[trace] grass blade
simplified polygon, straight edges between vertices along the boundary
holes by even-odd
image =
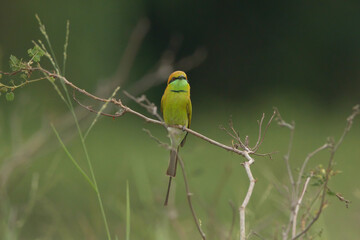
[[[86,138],[94,125],[97,121],[97,120],[108,104],[110,99],[111,100],[114,96],[115,96],[118,91],[119,91],[120,87],[117,87],[112,94],[110,98],[107,99],[108,101],[104,103],[100,109],[97,113],[96,116],[88,129],[84,135],[84,139],[86,139]]]
[[[60,137],[56,129],[52,123],[51,126],[55,134],[63,149],[67,155],[68,157],[72,162],[78,170],[84,177],[95,191],[97,191],[97,190],[94,184],[90,179],[83,169],[80,166],[77,162],[73,157],[69,151]]]
[[[66,66],[67,54],[67,50],[69,38],[69,27],[70,23],[68,19],[66,29],[66,34],[64,47],[63,58],[63,66],[62,73],[64,77],[65,75]]]
[[[126,240],[130,240],[130,202],[129,187],[128,180],[126,183]]]

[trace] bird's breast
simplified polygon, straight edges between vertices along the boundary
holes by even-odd
[[[188,118],[187,107],[189,100],[190,102],[189,96],[187,92],[172,92],[170,91],[166,96],[166,101],[164,102],[163,111],[164,120],[166,124],[171,125],[183,125],[187,126],[188,124]]]

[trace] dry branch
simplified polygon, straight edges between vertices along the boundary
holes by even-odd
[[[277,115],[276,118],[279,126],[289,128],[290,132],[290,137],[288,151],[284,157],[292,188],[291,195],[291,209],[289,221],[287,228],[283,229],[283,238],[284,240],[288,239],[288,234],[291,227],[291,239],[293,240],[297,239],[307,233],[320,216],[325,204],[325,199],[328,189],[328,184],[332,170],[335,153],[343,141],[345,136],[350,130],[355,117],[360,114],[360,108],[357,104],[353,109],[352,114],[348,117],[346,126],[339,140],[335,143],[331,138],[323,145],[307,155],[302,165],[296,183],[294,180],[291,169],[289,159],[293,140],[293,136],[295,128],[295,124],[294,122],[290,124],[284,121],[276,108]],[[320,197],[320,201],[319,208],[315,215],[308,224],[309,225],[303,227],[301,232],[297,234],[296,232],[297,228],[297,218],[300,206],[302,202],[312,175],[312,173],[307,177],[303,186],[303,190],[299,193],[302,178],[307,164],[312,157],[325,149],[330,149],[330,156],[328,162],[328,166],[325,173],[325,179],[320,190],[313,201],[311,205]],[[350,202],[337,193],[336,195],[339,200],[345,202],[346,206]],[[307,212],[309,212],[311,207],[309,207]]]

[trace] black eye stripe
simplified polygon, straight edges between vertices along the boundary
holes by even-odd
[[[182,79],[188,81],[185,76],[176,76],[178,77],[174,77],[170,80],[169,84],[174,81],[177,80]]]

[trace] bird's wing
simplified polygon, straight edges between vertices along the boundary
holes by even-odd
[[[192,104],[190,98],[189,99],[187,106],[188,123],[188,126],[187,127],[189,128],[191,124],[192,114]]]
[[[165,99],[166,89],[161,99],[161,112],[163,112],[163,104],[164,106]]]
[[[190,98],[189,99],[188,103],[186,107],[188,119],[188,126],[186,127],[190,128],[192,115],[192,106]],[[181,147],[183,147],[186,141],[186,138],[188,134],[188,132],[187,132],[184,138],[181,143]]]

